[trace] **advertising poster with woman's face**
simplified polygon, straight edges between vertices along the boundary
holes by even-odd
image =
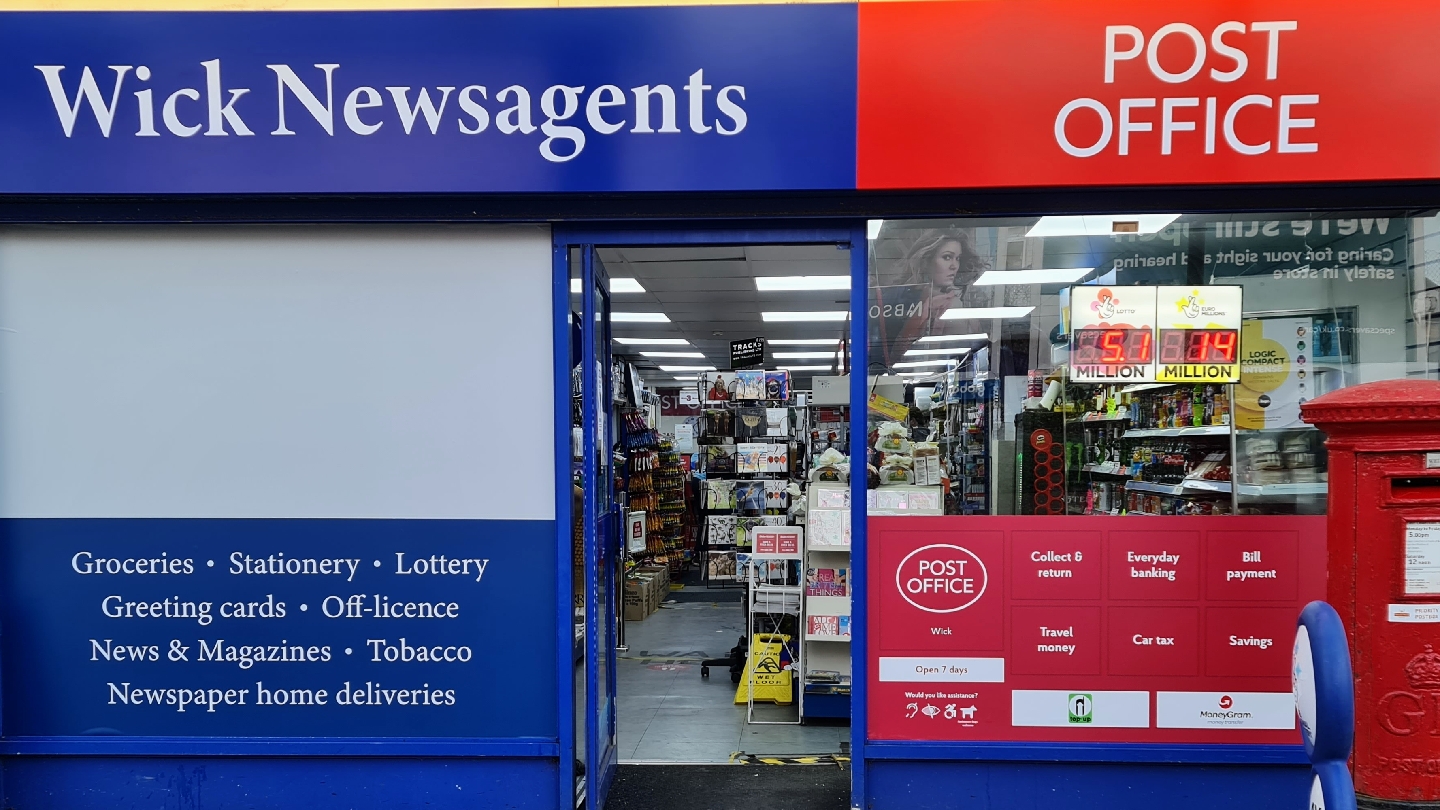
[[[885,224],[874,243],[875,259],[872,263],[869,322],[871,372],[893,369],[921,337],[941,333],[940,318],[948,310],[956,307],[988,305],[990,294],[986,289],[972,287],[973,283],[994,262],[977,248],[976,228],[917,227],[924,223],[890,221]]]

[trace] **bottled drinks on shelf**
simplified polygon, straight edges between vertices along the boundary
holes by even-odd
[[[1181,483],[1188,478],[1216,481],[1230,481],[1230,467],[1228,461],[1228,451],[1218,451],[1209,446],[1182,439],[1146,439],[1134,443],[1129,455],[1128,462],[1133,480],[1172,485]],[[1203,470],[1199,469],[1208,462],[1210,466]]]
[[[1211,385],[1175,386],[1131,396],[1128,401],[1132,424],[1136,429],[1158,429],[1212,426],[1228,426],[1230,422],[1230,395],[1228,385]]]
[[[1070,385],[1061,408],[1068,414],[1065,421],[1066,509],[1072,514],[1128,514],[1147,515],[1226,514],[1234,511],[1233,475],[1230,448],[1233,401],[1230,386],[1219,384]]]

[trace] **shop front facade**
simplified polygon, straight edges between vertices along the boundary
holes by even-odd
[[[0,16],[0,301],[0,760],[6,806],[428,806],[601,807],[616,766],[614,648],[625,619],[615,401],[671,388],[698,412],[734,394],[704,366],[682,384],[612,340],[627,306],[605,268],[677,251],[719,263],[754,245],[849,276],[849,298],[824,311],[837,336],[826,357],[783,378],[813,403],[828,386],[830,431],[849,445],[826,497],[828,554],[848,553],[848,601],[813,626],[846,639],[832,666],[847,698],[854,807],[1008,807],[1273,806],[1302,801],[1311,780],[1290,697],[1289,652],[1299,608],[1324,595],[1327,474],[1323,437],[1299,418],[1304,401],[1359,382],[1440,377],[1439,83],[1416,57],[1440,31],[1440,11],[1422,2],[1386,2],[1362,13],[1312,2],[1076,5],[1038,0],[956,2],[392,11],[16,11]],[[820,447],[805,445],[807,482],[818,482]]]

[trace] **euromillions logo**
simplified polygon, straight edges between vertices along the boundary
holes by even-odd
[[[1184,298],[1176,302],[1178,310],[1189,319],[1194,319],[1198,318],[1201,312],[1201,307],[1205,302],[1198,297],[1198,289]]]

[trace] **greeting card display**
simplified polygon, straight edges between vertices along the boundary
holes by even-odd
[[[771,482],[761,481],[740,481],[735,483],[735,507],[738,511],[750,513],[762,513],[766,507],[766,484]]]
[[[733,509],[735,504],[735,481],[727,479],[706,479],[705,484],[705,504],[704,508],[713,510],[728,509]]]
[[[848,510],[814,509],[809,512],[807,519],[811,536],[811,548],[829,547],[838,548],[849,548],[851,544],[850,529],[850,514]]]
[[[736,472],[736,446],[732,444],[724,444],[720,445],[709,445],[704,448],[705,469],[707,473],[716,474],[727,474]]]
[[[772,444],[767,446],[767,472],[774,473],[786,473],[789,467],[789,444]]]
[[[768,467],[768,446],[760,443],[742,443],[737,445],[737,452],[735,472],[742,474],[755,474],[766,472]]]
[[[735,379],[734,392],[732,398],[740,400],[759,400],[765,398],[765,371],[746,371],[742,370],[731,372]]]
[[[729,372],[707,372],[703,379],[703,394],[705,402],[720,402],[727,401],[733,398],[734,384],[734,375]]]
[[[764,482],[765,498],[765,510],[783,510],[787,508],[789,496],[786,490],[787,482],[783,481],[768,480]]]
[[[849,597],[848,580],[848,568],[808,568],[806,572],[805,590],[806,596],[834,597]]]
[[[707,540],[708,545],[730,545],[737,543],[737,517],[730,515],[709,515],[706,522]]]
[[[789,436],[789,408],[765,408],[767,430],[765,435],[776,437]]]
[[[788,400],[788,371],[764,371],[765,387],[765,398],[771,400]]]
[[[746,441],[753,441],[765,438],[768,430],[767,417],[768,409],[757,406],[745,406],[735,408],[734,436],[737,440]]]
[[[712,580],[735,580],[737,576],[737,561],[736,552],[732,550],[710,554],[707,564],[707,575]]]

